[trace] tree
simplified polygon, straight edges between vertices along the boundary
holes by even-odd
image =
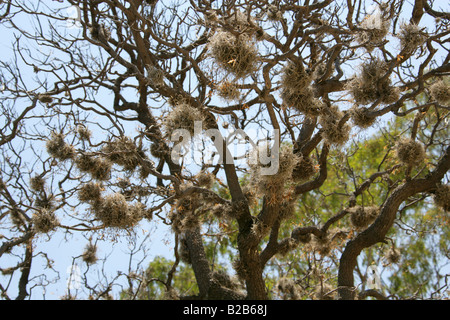
[[[121,292],[123,298],[141,298],[150,291],[161,297],[161,290],[150,286],[153,281],[163,284],[169,298],[194,298],[191,292],[176,292],[178,275],[188,276],[191,268],[196,282],[195,299],[265,299],[274,297],[273,289],[285,298],[348,299],[385,296],[383,292],[365,287],[365,272],[359,268],[381,260],[380,252],[386,252],[388,263],[399,261],[399,246],[404,253],[401,258],[416,262],[422,253],[440,266],[447,258],[450,150],[448,138],[450,57],[447,38],[450,14],[431,1],[416,0],[412,6],[404,0],[374,1],[193,1],[186,3],[132,0],[32,2],[12,0],[0,4],[2,26],[13,38],[11,57],[2,58],[0,79],[2,83],[0,143],[3,158],[0,179],[2,238],[0,257],[8,256],[14,264],[0,267],[6,281],[1,283],[2,298],[9,299],[14,281],[18,299],[25,299],[35,285],[45,286],[46,272],[52,269],[52,258],[35,243],[58,234],[80,233],[89,241],[79,258],[89,266],[80,280],[91,298],[108,298],[116,280],[124,275],[130,286]],[[140,236],[139,227],[155,219],[172,227],[174,246],[172,263],[162,262],[145,281],[134,273],[120,274],[105,286],[88,282],[89,267],[100,262],[96,255],[97,241],[132,241],[134,255],[152,235]],[[416,276],[433,282],[416,297],[445,298],[448,274],[436,267],[432,272],[415,263]],[[392,283],[418,283],[405,268],[390,276]],[[38,256],[48,261],[41,277],[33,277],[30,273]],[[401,298],[413,295],[406,285],[398,285],[392,293]],[[436,232],[419,243],[404,243],[410,234],[427,235]],[[289,273],[292,269],[305,276],[295,281]],[[364,284],[355,283],[355,273]]]

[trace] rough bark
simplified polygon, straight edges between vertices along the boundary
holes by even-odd
[[[199,226],[198,228],[193,229],[186,232],[185,236],[194,273],[199,289],[199,299],[222,300],[240,300],[245,297],[241,294],[228,288],[222,286],[213,279],[213,276],[204,248]]]

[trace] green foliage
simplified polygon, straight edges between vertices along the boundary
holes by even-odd
[[[144,274],[139,276],[140,278],[141,286],[137,294],[137,300],[164,300],[167,296],[166,286],[164,285],[167,275],[173,266],[174,262],[158,255],[149,265]],[[178,265],[176,277],[173,279],[172,286],[179,293],[185,295],[194,295],[198,293],[198,289],[192,269],[188,266],[182,263]],[[120,294],[122,299],[129,299],[131,293],[124,291]]]

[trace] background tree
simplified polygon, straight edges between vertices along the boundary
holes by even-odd
[[[77,232],[87,239],[83,253],[73,259],[81,259],[88,267],[79,280],[89,298],[111,298],[113,285],[123,276],[129,285],[121,291],[122,298],[162,297],[162,292],[151,284],[162,284],[167,298],[232,299],[303,298],[326,299],[423,297],[442,298],[448,295],[448,272],[441,268],[448,262],[449,154],[449,12],[431,1],[416,0],[412,6],[404,0],[377,1],[191,1],[187,3],[129,0],[31,2],[9,0],[0,5],[2,29],[7,30],[13,39],[9,57],[2,58],[0,147],[2,152],[0,191],[2,297],[9,300],[14,286],[17,299],[25,299],[36,286],[46,286],[54,263],[41,242],[62,233],[67,240]],[[90,281],[89,267],[107,261],[97,257],[97,243],[130,241],[131,256],[143,250],[153,234],[142,235],[139,228],[155,219],[172,227],[174,246],[172,263],[155,261],[145,274],[121,273],[106,283]],[[398,271],[389,271],[389,291],[366,290],[364,267],[381,262],[388,266],[401,262]],[[234,128],[242,132],[279,130],[280,136],[254,148],[247,137],[240,140],[229,134]],[[253,159],[265,149],[278,169],[276,174],[264,175],[267,164]],[[180,280],[192,271],[196,281],[195,291]],[[38,277],[31,274],[39,257],[47,263]],[[249,154],[247,163],[232,152],[244,148]],[[179,129],[193,137],[193,141],[178,140]],[[192,163],[189,152],[203,155]],[[71,291],[64,298],[78,298]]]

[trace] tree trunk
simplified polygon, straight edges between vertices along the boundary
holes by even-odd
[[[205,253],[199,226],[194,229],[186,232],[186,242],[188,247],[190,258],[197,283],[199,290],[199,294],[201,298],[207,298],[211,279],[212,276],[208,261]]]
[[[240,257],[240,268],[243,268],[238,273],[245,278],[247,293],[247,299],[252,300],[268,300],[264,280],[262,276],[263,270],[263,266],[261,262],[259,251],[257,245],[259,242],[255,240],[255,236],[251,231],[251,226],[249,228],[240,232],[238,238],[238,246]]]
[[[19,287],[18,285],[19,292],[17,298],[16,296],[16,300],[23,300],[28,296],[27,287],[29,281],[29,277],[31,269],[32,259],[32,245],[31,241],[29,241],[26,246],[25,254],[25,258],[23,263],[22,272],[19,282]]]

